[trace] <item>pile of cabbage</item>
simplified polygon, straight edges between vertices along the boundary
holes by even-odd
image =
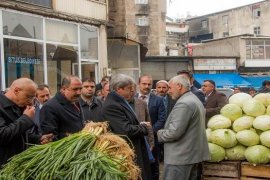
[[[221,109],[220,114],[213,116],[208,122],[206,130],[211,157],[210,162],[218,162],[224,160],[246,160],[253,164],[266,164],[270,162],[270,93],[261,93],[252,98],[249,94],[243,93],[239,93],[232,95],[229,99],[229,104],[226,105]]]

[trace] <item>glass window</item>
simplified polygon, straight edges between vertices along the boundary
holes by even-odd
[[[136,19],[136,25],[139,26],[148,26],[149,24],[149,18],[146,16],[138,16]]]
[[[253,40],[252,43],[252,45],[264,45],[264,40]]]
[[[57,92],[60,89],[62,80],[65,76],[73,74],[74,75],[79,75],[73,71],[75,65],[78,64],[78,51],[76,47],[59,45],[47,44],[47,68],[48,80],[48,84],[53,94]],[[78,72],[78,70],[75,71]]]
[[[3,34],[6,35],[23,37],[28,38],[39,39],[43,39],[42,34],[42,19],[37,17],[34,17],[26,15],[3,11]]]
[[[246,46],[246,59],[252,59],[251,54],[251,46]]]
[[[270,59],[270,46],[266,46],[265,49],[266,55],[266,59]]]
[[[254,27],[254,34],[256,35],[260,35],[261,34],[260,31],[260,27]]]
[[[98,59],[98,35],[97,28],[83,25],[80,28],[80,34],[81,52],[81,58],[84,59]]]
[[[4,39],[4,49],[5,65],[6,87],[9,87],[14,80],[21,77],[27,77],[33,80],[38,84],[42,83],[44,82],[43,55],[43,47],[41,43],[32,42],[16,40],[6,39]]]
[[[148,0],[135,0],[135,4],[148,4]]]
[[[253,8],[253,17],[255,18],[259,18],[261,15],[261,11],[260,7],[257,7]]]
[[[202,23],[202,28],[205,29],[208,27],[207,21],[205,20],[204,20],[200,23]]]
[[[21,0],[19,1],[23,1],[33,4],[35,4],[48,7],[52,7],[52,3],[51,0]]]
[[[78,42],[77,37],[77,25],[75,24],[51,20],[46,20],[46,37],[48,41],[53,41],[65,43],[71,43],[75,44]]]
[[[229,26],[228,25],[228,15],[224,15],[223,17],[222,15],[222,22],[225,27]]]
[[[252,55],[253,59],[264,59],[264,46],[252,46]]]

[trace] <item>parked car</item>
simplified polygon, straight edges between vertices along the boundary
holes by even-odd
[[[228,88],[216,88],[216,90],[225,94],[228,99],[231,95],[233,95],[234,91],[232,89]]]

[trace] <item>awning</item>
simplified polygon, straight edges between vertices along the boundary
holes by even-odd
[[[258,88],[262,87],[262,85],[263,81],[268,80],[270,80],[270,76],[242,76],[243,78],[251,84],[251,86],[255,88],[256,89],[260,89]]]
[[[206,80],[212,80],[216,83],[216,87],[219,88],[225,88],[242,87],[250,87],[251,85],[251,83],[250,83],[238,74],[232,73],[227,73],[225,74],[194,74],[194,78],[198,83],[202,85],[205,79]]]

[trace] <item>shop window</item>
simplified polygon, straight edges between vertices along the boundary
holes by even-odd
[[[55,45],[51,44],[47,44],[47,68],[48,80],[48,84],[53,94],[57,92],[60,89],[62,80],[64,76],[71,75],[79,75],[72,69],[74,65],[74,64],[78,64],[78,57],[77,48],[72,46]],[[76,72],[78,72],[77,69]]]
[[[3,34],[5,35],[22,37],[36,39],[43,39],[42,34],[42,19],[40,18],[27,15],[19,14],[6,11],[3,11]]]
[[[14,80],[21,77],[27,77],[33,80],[38,84],[43,83],[44,81],[43,57],[43,47],[41,43],[32,42],[8,39],[4,39],[4,53],[5,69],[6,87],[9,87]]]
[[[78,25],[74,24],[63,22],[52,20],[46,20],[46,38],[48,41],[52,41],[66,43],[70,43],[75,44],[78,42],[77,37],[77,26]]]
[[[96,27],[84,26],[81,25],[80,30],[80,34],[81,52],[81,58],[84,59],[93,59],[97,60],[98,58],[98,32]]]

